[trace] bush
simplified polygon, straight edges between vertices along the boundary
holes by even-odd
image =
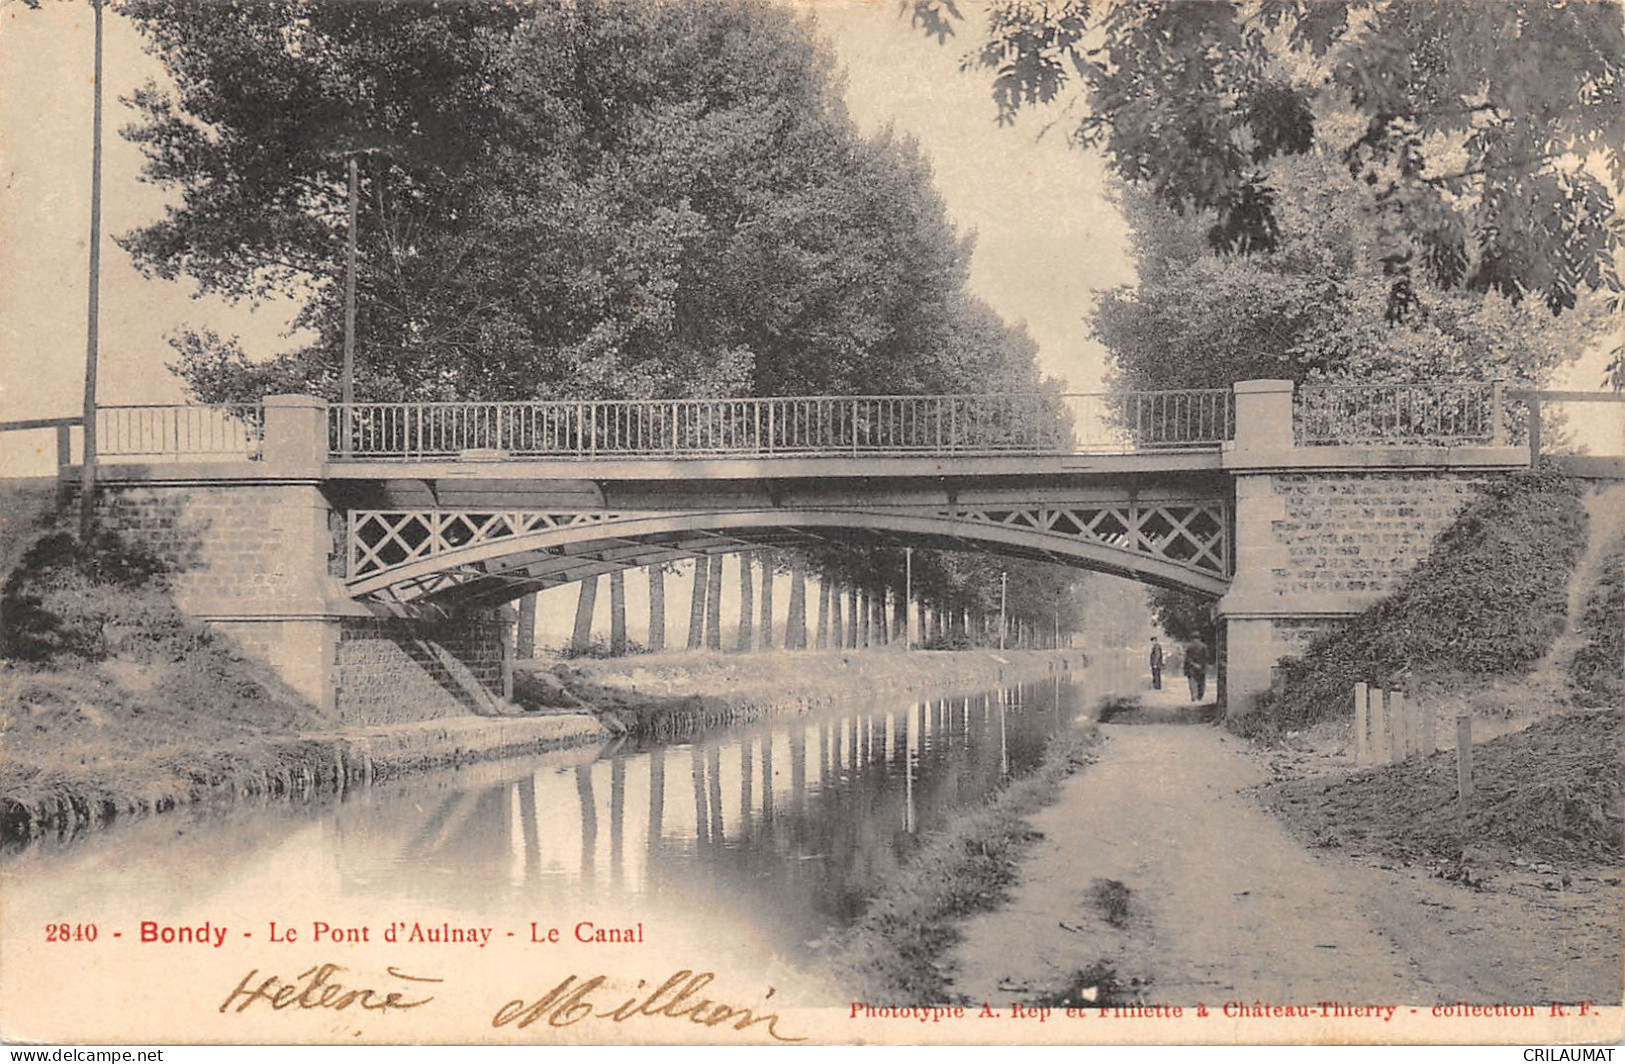
[[[1576,653],[1571,666],[1573,678],[1585,704],[1600,706],[1618,706],[1625,702],[1625,537],[1620,537],[1606,550],[1600,581],[1587,598],[1581,615],[1576,622],[1585,641]]]
[[[151,653],[150,642],[173,630],[179,616],[168,596],[163,566],[157,559],[110,536],[97,537],[87,547],[65,531],[42,535],[22,556],[0,590],[0,655],[22,661],[45,662],[64,657],[93,661],[105,660],[117,649]]]
[[[1568,581],[1585,548],[1587,516],[1576,483],[1557,473],[1544,469],[1508,475],[1487,487],[1437,539],[1428,558],[1389,597],[1358,616],[1343,630],[1314,640],[1301,658],[1283,660],[1284,684],[1237,724],[1243,733],[1254,734],[1299,728],[1349,712],[1349,692],[1355,682],[1390,684],[1406,673],[1433,675],[1456,673],[1505,676],[1525,674],[1549,649],[1566,622]]]

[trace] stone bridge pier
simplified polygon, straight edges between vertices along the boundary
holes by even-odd
[[[1429,552],[1432,542],[1488,478],[1528,464],[1526,450],[1496,444],[1466,446],[1392,445],[1304,446],[1295,436],[1292,384],[1287,381],[1255,381],[1236,384],[1236,438],[1224,448],[1224,465],[1232,479],[1234,527],[1232,585],[1213,607],[1218,624],[1219,694],[1228,716],[1245,715],[1271,687],[1280,660],[1302,652],[1314,637],[1340,627],[1387,595]]]
[[[103,466],[97,508],[103,526],[147,547],[171,566],[173,590],[181,610],[232,636],[249,654],[270,665],[292,689],[346,723],[380,723],[495,710],[506,624],[501,610],[458,611],[394,608],[356,601],[343,581],[345,514],[334,502],[327,467],[327,403],[308,396],[276,396],[263,401],[263,447],[258,461],[205,461]]]

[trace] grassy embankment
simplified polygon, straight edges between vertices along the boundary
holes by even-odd
[[[113,538],[84,547],[69,533],[51,529],[49,513],[40,513],[28,548],[13,555],[0,598],[0,836],[11,841],[52,828],[67,832],[119,816],[162,810],[217,792],[289,793],[320,785],[340,771],[330,747],[296,739],[301,732],[332,724],[265,668],[245,658],[234,643],[180,614],[173,604],[161,565]]]
[[[940,831],[933,834],[889,882],[883,884],[860,921],[838,942],[831,963],[843,986],[852,987],[855,999],[884,1005],[938,1004],[952,1001],[952,972],[943,962],[960,938],[959,920],[994,909],[1006,900],[1025,853],[1042,840],[1025,818],[1056,799],[1064,779],[1096,758],[1100,732],[1091,725],[1059,732],[1052,738],[1039,767],[995,793],[985,804],[959,813]]]
[[[1570,618],[1569,584],[1586,549],[1588,519],[1579,484],[1545,470],[1512,476],[1484,492],[1436,542],[1428,559],[1390,596],[1335,635],[1315,641],[1300,660],[1288,662],[1284,689],[1236,726],[1239,731],[1267,741],[1335,736],[1346,744],[1352,729],[1351,686],[1360,680],[1433,702],[1441,722],[1466,712],[1480,734],[1506,732],[1474,746],[1476,793],[1462,823],[1455,808],[1456,771],[1453,751],[1336,777],[1319,775],[1276,783],[1265,790],[1265,801],[1314,844],[1399,859],[1458,860],[1466,843],[1481,861],[1584,859],[1617,861],[1621,853],[1620,673],[1625,652],[1625,544],[1613,542],[1594,571],[1596,583],[1581,597],[1582,607]],[[1574,624],[1572,660],[1553,661],[1554,643]],[[1563,675],[1559,685],[1534,676],[1555,670]]]

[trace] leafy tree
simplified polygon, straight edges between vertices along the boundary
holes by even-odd
[[[125,0],[175,83],[136,94],[144,119],[126,132],[146,150],[148,179],[176,188],[182,201],[168,218],[124,238],[138,264],[163,276],[191,275],[204,289],[251,300],[276,290],[308,296],[297,326],[315,331],[316,342],[261,365],[249,362],[229,339],[198,332],[177,336],[178,368],[201,398],[222,400],[293,387],[335,396],[343,320],[338,288],[345,221],[344,168],[352,155],[361,162],[358,395],[364,398],[433,399],[1033,388],[1037,383],[1030,340],[1004,327],[964,291],[969,247],[951,228],[918,149],[898,136],[860,137],[838,99],[832,58],[805,23],[758,0],[388,4],[372,0],[239,0],[202,6],[181,0]]]
[[[996,0],[966,65],[994,70],[1000,122],[1011,122],[1021,110],[1076,95],[1070,134],[1077,143],[1102,150],[1122,175],[1177,212],[1206,212],[1204,239],[1224,253],[1275,250],[1289,236],[1277,161],[1313,153],[1334,160],[1367,189],[1376,238],[1360,253],[1386,277],[1386,316],[1403,320],[1414,311],[1418,286],[1497,293],[1514,303],[1533,293],[1555,313],[1575,307],[1589,289],[1606,290],[1620,312],[1615,198],[1625,184],[1625,15],[1618,4],[1504,0],[1470,4],[1399,2],[1395,0],[1277,0],[1172,4],[1142,0]],[[943,41],[963,18],[953,0],[915,0],[906,9],[927,33]],[[1616,386],[1625,382],[1618,350],[1610,373]]]
[[[1142,191],[1128,189],[1121,198],[1133,230],[1139,283],[1102,293],[1093,314],[1092,332],[1112,354],[1119,382],[1129,387],[1223,387],[1244,379],[1427,381],[1441,379],[1502,379],[1527,384],[1543,384],[1557,368],[1574,359],[1600,336],[1608,317],[1601,297],[1588,292],[1572,312],[1556,317],[1537,306],[1494,293],[1439,288],[1424,280],[1413,288],[1411,313],[1397,322],[1388,315],[1391,279],[1359,253],[1373,241],[1375,222],[1363,209],[1362,187],[1328,160],[1311,158],[1276,166],[1282,236],[1274,249],[1242,258],[1213,253],[1202,236],[1203,214],[1176,214]]]

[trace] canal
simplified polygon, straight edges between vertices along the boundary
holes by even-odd
[[[963,808],[1038,765],[1050,735],[1074,724],[1104,692],[1082,674],[1063,673],[1039,682],[924,700],[884,700],[712,731],[684,742],[625,742],[426,773],[333,798],[184,811],[119,825],[67,845],[41,845],[0,859],[6,931],[31,936],[36,925],[95,922],[103,933],[139,939],[141,925],[223,927],[256,945],[291,927],[301,945],[350,946],[341,929],[365,929],[367,946],[377,947],[387,926],[397,927],[395,959],[443,958],[447,951],[547,946],[550,928],[561,943],[606,930],[678,959],[698,949],[707,967],[739,965],[822,998],[830,990],[818,973],[819,954],[919,847],[921,838]],[[491,939],[454,945],[430,940],[429,929],[489,927]]]

